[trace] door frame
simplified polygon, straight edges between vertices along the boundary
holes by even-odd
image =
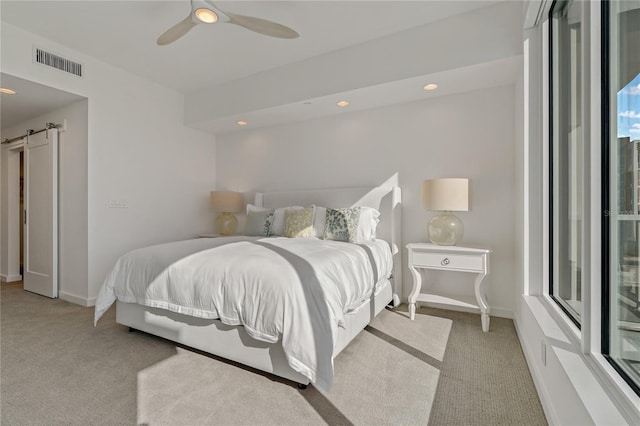
[[[2,260],[7,262],[4,269],[5,274],[0,275],[0,281],[5,282],[13,282],[22,280],[22,276],[20,273],[20,243],[19,239],[20,229],[20,223],[23,214],[19,209],[20,204],[19,195],[20,152],[24,150],[24,145],[26,138],[23,139],[7,146],[2,148],[2,156],[6,157],[4,161],[7,167],[5,176],[6,180],[3,185],[3,193],[6,193],[6,216],[3,220],[2,226],[5,231],[3,238],[4,242],[2,250],[6,250],[6,254],[2,256]]]

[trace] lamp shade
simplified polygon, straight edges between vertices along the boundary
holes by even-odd
[[[469,211],[469,179],[463,178],[438,178],[423,181],[422,186],[422,197],[423,205],[426,210],[439,211]]]
[[[210,197],[211,205],[214,212],[219,213],[237,213],[242,211],[244,207],[244,198],[242,193],[229,191],[210,191]]]

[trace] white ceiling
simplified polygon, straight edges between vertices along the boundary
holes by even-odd
[[[157,46],[155,41],[159,35],[190,13],[189,0],[172,1],[16,1],[2,0],[0,4],[2,20],[163,85],[186,93],[213,86],[329,52],[353,46],[495,3],[495,1],[235,1],[216,2],[217,7],[229,12],[269,19],[294,28],[300,35],[298,39],[286,40],[267,37],[230,24],[198,25],[182,38],[167,46]]]
[[[66,1],[0,0],[0,16],[2,20],[87,55],[191,96],[247,78],[260,78],[266,70],[287,69],[289,65],[330,53],[348,54],[353,47],[368,49],[372,44],[390,37],[406,41],[400,34],[454,16],[507,0],[340,1],[336,0],[314,1],[220,1],[215,4],[224,11],[268,19],[294,28],[300,35],[298,39],[286,40],[267,37],[234,25],[221,23],[197,26],[182,38],[167,46],[156,46],[157,37],[190,13],[190,0],[115,0],[107,1],[85,0]],[[398,103],[407,102],[511,83],[518,72],[520,57],[505,57],[501,60],[409,78],[403,78],[367,87],[354,85],[352,89],[341,89],[316,98],[259,109],[248,109],[242,114],[208,118],[190,126],[213,133],[225,133],[244,129],[235,125],[236,119],[246,120],[251,124],[245,128],[255,128]],[[0,86],[12,86],[20,95],[0,97],[1,123],[3,128],[79,100],[77,96],[1,73]],[[441,88],[433,92],[417,90],[425,81],[439,81]],[[349,98],[352,106],[337,110],[335,101]],[[425,46],[432,46],[431,40],[424,40]]]
[[[37,117],[46,113],[62,107],[82,99],[80,96],[50,87],[2,73],[0,73],[0,87],[7,87],[17,92],[15,95],[4,94],[0,93],[0,127],[5,129],[31,118]]]
[[[423,100],[462,93],[484,88],[496,87],[515,82],[514,78],[520,69],[521,58],[513,57],[483,64],[478,64],[437,73],[430,74],[428,80],[423,76],[405,79],[308,100],[303,103],[293,103],[271,108],[221,118],[196,124],[191,126],[211,133],[221,134],[244,130],[235,124],[237,120],[247,120],[249,124],[246,129],[258,128],[357,111],[390,105]],[[433,91],[420,90],[426,81],[437,81],[440,87]],[[335,103],[348,98],[350,105],[345,108],[337,108]]]

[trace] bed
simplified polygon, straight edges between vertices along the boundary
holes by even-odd
[[[112,303],[116,302],[116,321],[123,325],[171,340],[202,351],[296,382],[302,387],[310,383],[323,390],[331,389],[333,377],[333,360],[363,328],[388,305],[400,304],[401,286],[400,214],[401,198],[399,187],[385,187],[256,193],[254,205],[266,208],[319,205],[332,208],[353,207],[372,207],[380,212],[375,241],[352,243],[314,239],[245,237],[239,236],[181,241],[138,250],[124,256],[119,260],[102,287],[96,303],[96,322]],[[255,271],[234,268],[234,264],[242,261],[247,265],[262,265]],[[117,289],[120,281],[143,282],[138,287]],[[256,298],[250,291],[257,276],[266,283],[255,284],[262,293]],[[222,283],[242,283],[212,288],[206,284],[207,278]],[[162,301],[167,292],[182,302],[177,304]],[[247,305],[225,303],[237,297],[251,302]],[[183,293],[179,290],[185,281],[194,287]],[[280,286],[276,280],[287,281],[287,287]],[[277,273],[265,268],[273,264]]]

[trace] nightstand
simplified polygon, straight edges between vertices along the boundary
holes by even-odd
[[[492,250],[480,248],[472,248],[456,246],[443,246],[426,243],[413,243],[407,245],[408,253],[408,265],[413,277],[413,287],[409,297],[409,307],[410,319],[414,321],[417,302],[428,302],[444,305],[480,309],[482,329],[485,333],[489,330],[490,312],[484,292],[483,279],[489,272],[489,256]],[[475,297],[450,296],[433,292],[421,293],[422,283],[422,277],[419,269],[426,269],[456,272],[465,272],[477,274],[474,287]]]

